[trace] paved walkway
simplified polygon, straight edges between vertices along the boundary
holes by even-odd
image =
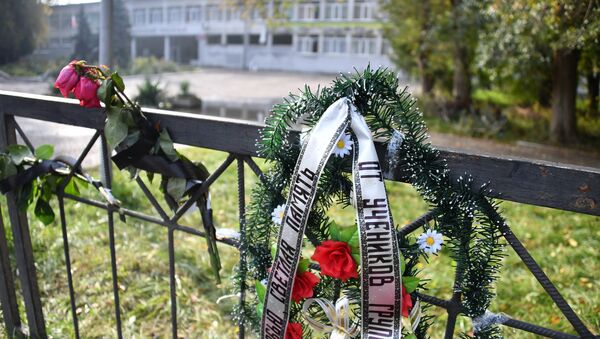
[[[160,80],[167,92],[171,95],[177,94],[181,82],[186,81],[190,83],[190,91],[199,96],[206,102],[220,102],[244,104],[251,103],[263,105],[267,107],[287,96],[290,92],[297,93],[307,84],[313,89],[330,83],[334,75],[273,72],[247,72],[235,70],[215,69],[201,69],[196,71],[164,74],[152,77]],[[568,163],[581,166],[600,168],[600,150],[596,153],[522,142],[512,145],[499,143],[494,141],[434,133],[431,138],[432,144],[462,151],[500,156],[529,158],[562,163]],[[34,141],[57,144],[58,152],[72,154],[83,147],[91,135],[89,130],[75,128],[71,127],[67,128],[48,125],[46,123],[23,120],[22,125]],[[30,82],[14,82],[0,81],[0,89],[47,94],[50,88],[50,83]],[[137,91],[137,86],[144,81],[144,76],[129,76],[125,79],[128,94],[134,96]],[[87,166],[97,165],[98,154],[91,154]]]

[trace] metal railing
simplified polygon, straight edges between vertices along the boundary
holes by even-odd
[[[259,177],[263,174],[252,158],[257,156],[256,145],[261,124],[151,109],[144,109],[147,116],[168,129],[175,143],[227,152],[228,156],[194,194],[188,202],[171,214],[163,208],[141,179],[137,179],[138,185],[160,217],[153,216],[121,207],[118,212],[127,216],[165,227],[168,235],[169,273],[171,309],[171,330],[174,339],[178,332],[174,232],[183,232],[191,236],[204,237],[206,233],[180,223],[180,219],[200,194],[205,193],[230,165],[237,163],[240,231],[245,228],[245,176],[244,169],[246,164]],[[441,150],[441,156],[447,160],[452,176],[458,177],[468,171],[473,176],[475,188],[488,181],[492,192],[503,192],[491,197],[523,203],[600,216],[600,169],[569,167],[545,162],[511,159]],[[9,249],[3,223],[0,230],[0,298],[6,330],[10,333],[26,333],[33,337],[46,338],[46,327],[38,285],[30,231],[26,213],[18,210],[14,193],[8,193],[6,201],[14,243],[13,248],[28,326],[27,330],[22,329],[14,278],[9,257]],[[29,140],[14,118],[23,117],[87,128],[96,130],[79,157],[76,165],[81,164],[95,142],[100,139],[104,166],[100,169],[107,180],[106,187],[111,187],[110,154],[103,134],[104,112],[100,109],[92,110],[80,107],[74,100],[12,92],[0,91],[0,148],[16,143],[18,134],[31,147]],[[592,334],[508,226],[504,225],[502,232],[507,242],[515,251],[570,323],[577,335],[568,334],[537,325],[511,318],[504,322],[505,326],[552,338],[593,338]],[[122,338],[122,327],[114,233],[114,216],[117,211],[114,206],[105,202],[69,195],[63,191],[57,192],[74,334],[77,338],[81,336],[78,323],[65,215],[65,200],[73,200],[107,211],[116,332],[118,337]],[[445,338],[452,338],[458,315],[462,312],[461,295],[455,292],[449,301],[425,294],[418,294],[424,302],[443,308],[448,314]],[[436,217],[434,209],[398,230],[407,235]],[[221,242],[240,248],[240,264],[244,266],[246,253],[236,241],[222,240]],[[394,181],[406,181],[402,172],[391,172],[386,179]],[[244,325],[239,321],[239,338],[245,337]],[[382,160],[386,154],[380,146],[378,151]],[[244,303],[244,289],[239,303]]]

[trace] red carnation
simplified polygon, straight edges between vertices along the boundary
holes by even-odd
[[[69,92],[73,91],[79,81],[80,77],[76,70],[74,66],[75,60],[70,63],[62,68],[54,84],[54,87],[59,89],[61,93],[64,97],[67,97]]]
[[[314,254],[311,258],[320,264],[322,274],[345,281],[351,278],[358,278],[357,266],[351,255],[351,250],[348,244],[344,242],[331,240],[326,240],[316,247]]]
[[[306,271],[301,273],[297,273],[294,281],[291,299],[297,303],[301,302],[303,299],[313,297],[313,288],[319,283],[320,279],[315,275],[308,271]]]
[[[302,339],[302,333],[303,333],[302,329],[302,325],[299,323],[288,323],[286,330],[285,337],[285,339]]]
[[[100,86],[96,80],[93,80],[86,77],[81,77],[80,81],[77,84],[74,89],[74,94],[76,98],[80,100],[80,105],[82,106],[91,108],[100,107],[100,102],[97,95],[97,91]]]
[[[402,316],[403,316],[407,318],[409,317],[409,312],[413,305],[411,297],[404,286],[403,284],[402,289]]]

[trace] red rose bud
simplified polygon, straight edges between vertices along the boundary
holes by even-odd
[[[67,97],[69,92],[73,91],[79,81],[80,77],[75,69],[74,65],[75,61],[73,61],[67,65],[68,66],[63,67],[58,76],[54,84],[54,87],[59,89],[63,97]]]
[[[348,244],[344,242],[331,240],[326,240],[316,247],[315,252],[311,258],[320,264],[322,274],[345,281],[351,278],[358,278],[357,265],[351,255],[351,250]]]
[[[303,333],[302,329],[302,325],[299,323],[288,323],[286,330],[285,337],[285,339],[302,339],[302,333]]]
[[[90,79],[86,77],[81,77],[80,81],[76,86],[74,90],[74,94],[76,98],[80,100],[80,105],[86,107],[90,108],[101,107],[100,102],[97,96],[97,91],[100,86],[97,81]]]
[[[315,275],[308,271],[306,271],[301,273],[297,273],[294,281],[291,299],[297,303],[301,302],[303,299],[313,297],[313,288],[319,283],[320,279]]]
[[[409,317],[409,313],[413,305],[411,297],[404,286],[403,284],[402,289],[402,316],[407,318]]]

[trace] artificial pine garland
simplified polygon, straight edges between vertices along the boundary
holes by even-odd
[[[276,241],[279,226],[273,224],[271,212],[284,203],[301,146],[299,139],[291,130],[300,123],[311,129],[328,107],[343,96],[349,98],[365,118],[375,138],[380,138],[388,149],[388,171],[400,171],[436,212],[433,222],[434,228],[448,239],[447,244],[457,265],[457,275],[454,290],[462,295],[463,313],[472,319],[484,314],[494,296],[493,287],[503,257],[500,228],[504,221],[498,214],[494,203],[484,196],[486,187],[472,188],[472,178],[467,174],[452,180],[445,162],[427,141],[426,127],[421,114],[407,90],[399,89],[398,78],[389,70],[368,68],[353,75],[340,75],[331,86],[318,89],[315,93],[307,86],[300,95],[292,95],[281,104],[276,105],[267,119],[258,144],[260,156],[266,158],[271,167],[254,189],[246,217],[246,232],[240,236],[249,257],[247,263],[238,268],[237,286],[257,286],[257,298],[236,311],[237,318],[258,328],[264,293],[262,281],[267,278],[272,261],[271,248]],[[345,173],[351,171],[351,158],[331,157],[321,177],[312,211],[308,219],[305,235],[311,246],[317,247],[325,241],[339,236],[337,227],[327,215],[328,209],[335,203],[351,205],[352,182]],[[404,259],[403,285],[416,284],[421,291],[426,286],[415,277],[419,272],[416,266],[419,260],[427,260],[427,255],[412,236],[397,234],[401,252]],[[345,281],[321,275],[320,281],[313,290],[315,296],[334,301],[343,294],[356,302],[360,299],[360,284],[358,278]],[[433,317],[425,315],[428,306],[424,304],[421,317],[410,336],[425,338]],[[491,325],[473,334],[478,338],[501,338],[500,329],[495,325]],[[290,323],[304,323],[300,304],[292,303]],[[311,316],[327,322],[323,312],[311,311]],[[413,305],[418,301],[417,293],[411,293]],[[311,334],[311,329],[304,324],[304,334]],[[313,262],[310,269],[319,269]],[[248,272],[252,281],[246,281]]]

